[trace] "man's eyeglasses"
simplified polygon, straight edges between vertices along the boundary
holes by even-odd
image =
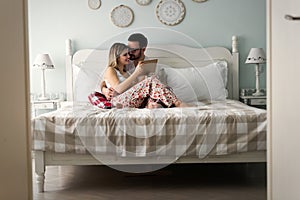
[[[130,47],[129,52],[134,53],[139,50],[141,49],[139,48],[131,48]]]

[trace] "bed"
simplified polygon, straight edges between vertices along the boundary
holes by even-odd
[[[225,163],[266,162],[266,139],[267,115],[265,110],[250,107],[238,101],[239,87],[239,55],[237,45],[237,36],[232,36],[232,51],[223,47],[196,48],[182,45],[166,44],[162,45],[154,44],[147,47],[146,55],[150,58],[158,58],[159,62],[157,73],[161,80],[170,85],[177,96],[189,102],[193,102],[192,106],[187,108],[145,109],[126,108],[122,109],[100,109],[87,103],[87,95],[94,90],[101,76],[100,66],[105,66],[108,53],[107,49],[86,49],[77,51],[73,54],[71,40],[66,40],[66,66],[67,96],[68,104],[55,111],[35,117],[32,121],[33,148],[35,157],[35,169],[37,176],[38,192],[44,192],[45,170],[48,165],[108,165],[118,170],[135,173],[153,171],[172,163]],[[191,94],[187,99],[187,94]]]

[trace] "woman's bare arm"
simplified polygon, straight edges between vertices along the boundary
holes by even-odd
[[[104,77],[105,80],[108,81],[112,88],[114,88],[115,91],[120,94],[122,93],[131,87],[135,84],[138,77],[139,76],[144,74],[143,69],[138,65],[133,73],[121,83],[120,83],[116,72],[113,68],[109,67],[107,69],[105,72]]]

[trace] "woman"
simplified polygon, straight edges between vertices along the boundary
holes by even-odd
[[[113,87],[115,94],[111,101],[113,106],[115,106],[119,108],[124,107],[131,107],[140,108],[145,107],[149,108],[162,107],[175,107],[184,106],[182,102],[178,100],[174,93],[167,87],[163,84],[154,76],[148,77],[142,80],[141,81],[140,77],[145,75],[143,68],[143,64],[141,63],[138,64],[135,70],[131,75],[126,72],[125,66],[130,63],[130,56],[128,51],[128,47],[124,44],[120,43],[114,43],[110,49],[109,53],[109,57],[108,66],[104,74],[104,79],[108,87]]]

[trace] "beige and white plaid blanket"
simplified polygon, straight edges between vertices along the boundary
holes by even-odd
[[[182,108],[156,109],[151,110],[147,109],[111,109],[109,110],[101,109],[85,104],[74,104],[60,109],[56,111],[44,114],[37,117],[32,120],[33,149],[37,150],[61,152],[86,153],[86,151],[95,154],[99,154],[137,157],[156,156],[175,156],[188,155],[202,157],[209,155],[218,155],[231,154],[241,152],[266,150],[266,142],[267,114],[265,110],[254,108],[233,100],[226,100],[226,102],[218,102],[201,104],[196,107]]]

